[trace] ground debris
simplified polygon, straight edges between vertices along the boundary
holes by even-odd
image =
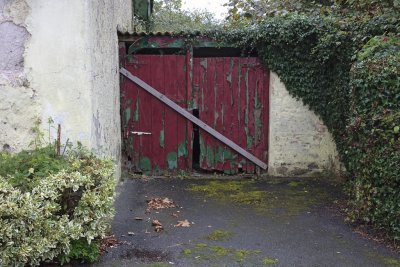
[[[125,241],[120,241],[116,239],[114,235],[110,235],[103,238],[100,247],[100,253],[103,254],[106,252],[107,252],[107,248],[113,248],[119,246],[117,245],[128,243]]]
[[[190,223],[187,219],[183,221],[177,221],[179,222],[175,225],[173,226],[176,227],[190,227],[191,225]]]
[[[166,198],[155,197],[157,198],[154,198],[147,200],[147,205],[146,213],[150,213],[152,209],[157,210],[167,208],[175,208],[176,206],[176,205],[173,200],[170,199],[165,197]]]
[[[164,229],[160,221],[156,219],[155,218],[152,222],[152,226],[156,227],[155,228],[155,231],[158,232],[160,232]]]

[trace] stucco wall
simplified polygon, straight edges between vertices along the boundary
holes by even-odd
[[[27,147],[31,140],[31,130],[35,116],[39,113],[39,108],[36,91],[31,86],[24,69],[24,53],[26,44],[30,37],[30,34],[26,28],[25,20],[30,11],[29,6],[23,1],[0,0],[0,150],[5,150],[10,151],[17,150],[23,147]]]
[[[32,137],[31,129],[36,118],[42,119],[43,130],[48,129],[46,123],[49,117],[62,126],[62,138],[64,143],[68,137],[71,142],[79,141],[100,155],[110,156],[120,162],[119,90],[117,29],[124,31],[131,31],[132,12],[130,0],[56,0],[0,0],[0,149],[18,151],[27,147]],[[50,134],[55,138],[55,130]]]
[[[335,144],[330,133],[319,117],[300,101],[291,96],[283,84],[275,73],[271,72],[270,79],[270,119],[268,173],[273,176],[308,176],[326,171],[335,173],[339,172],[340,164]]]
[[[120,111],[119,100],[120,96],[119,77],[119,65],[118,42],[117,29],[122,32],[130,31],[132,12],[131,5],[131,1],[122,0],[104,1],[91,0],[89,3],[88,13],[89,21],[89,42],[90,44],[88,53],[91,55],[91,73],[90,77],[91,93],[91,132],[90,141],[92,145],[99,154],[113,155],[120,163],[121,153],[121,140]],[[109,18],[109,22],[105,21],[104,18]]]

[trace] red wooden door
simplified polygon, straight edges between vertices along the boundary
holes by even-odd
[[[121,98],[121,105],[123,117],[123,128],[124,148],[125,152],[131,160],[136,171],[141,171],[145,173],[160,174],[164,174],[166,170],[174,172],[179,169],[188,169],[188,163],[189,145],[187,139],[187,124],[185,119],[179,115],[133,83],[124,80]],[[125,68],[181,106],[186,108],[187,99],[186,84],[186,60],[185,56],[173,55],[136,55],[130,61],[125,63]]]
[[[266,163],[268,148],[268,93],[269,80],[268,73],[257,58],[222,57],[194,58],[192,62],[188,60],[190,55],[135,55],[130,61],[125,63],[125,68],[182,107],[196,114],[200,119],[228,138]],[[207,133],[194,127],[181,116],[158,100],[128,80],[124,80],[122,89],[121,104],[123,119],[123,145],[125,152],[131,160],[136,170],[146,173],[159,174],[192,168],[192,163],[206,170],[216,170],[231,174],[237,173],[241,170],[250,173],[255,170],[254,164],[245,159]],[[196,146],[196,133],[198,133]]]
[[[268,111],[269,81],[268,73],[257,58],[220,57],[222,58],[195,58],[193,62],[193,101],[198,109],[200,119],[266,163],[268,152],[268,121],[269,115]],[[239,172],[241,170],[249,173],[254,172],[255,165],[242,157],[205,132],[200,130],[200,165],[202,169],[223,171],[230,174]]]

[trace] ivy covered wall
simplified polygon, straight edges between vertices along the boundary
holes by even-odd
[[[210,33],[225,41],[234,42],[237,46],[250,50],[257,47],[259,55],[267,66],[279,76],[291,95],[299,99],[318,115],[328,128],[336,143],[340,157],[346,168],[347,188],[349,199],[348,213],[350,221],[371,224],[378,229],[384,229],[395,242],[400,239],[400,150],[400,38],[400,17],[390,13],[377,16],[352,17],[318,16],[293,14],[265,18],[257,24],[238,30]]]

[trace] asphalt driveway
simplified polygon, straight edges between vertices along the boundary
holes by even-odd
[[[279,179],[267,179],[260,181],[245,179],[163,179],[127,179],[119,185],[116,206],[117,213],[112,225],[113,232],[116,238],[124,243],[109,249],[95,266],[366,266],[400,266],[399,256],[377,243],[363,238],[352,231],[351,227],[344,223],[343,217],[332,209],[335,200],[341,197],[341,191],[337,186],[319,179],[303,179],[299,180]],[[155,199],[171,201],[173,207],[157,209],[148,206],[148,200]]]

